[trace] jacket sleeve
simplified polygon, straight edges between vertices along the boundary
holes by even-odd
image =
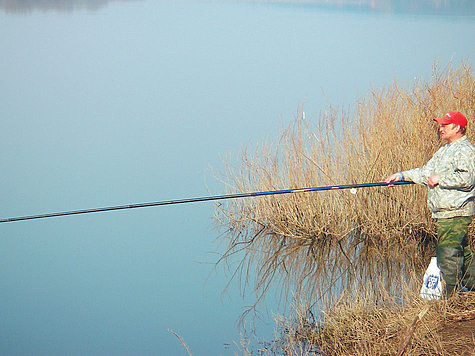
[[[439,177],[439,186],[442,188],[455,189],[466,190],[468,191],[473,189],[475,185],[475,157],[471,154],[461,153],[457,155],[452,166],[444,172],[441,173]]]
[[[423,167],[417,168],[401,172],[405,180],[414,182],[415,183],[427,186],[428,184],[427,182],[428,178],[434,174],[435,164],[436,159],[439,154],[439,149],[434,155]]]

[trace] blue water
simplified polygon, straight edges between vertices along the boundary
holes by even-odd
[[[417,77],[429,78],[436,59],[443,68],[448,62],[473,61],[475,37],[473,14],[453,15],[379,11],[224,1],[147,1],[102,2],[98,8],[78,8],[74,11],[34,8],[27,11],[0,11],[0,148],[1,152],[0,217],[5,217],[224,193],[224,186],[215,178],[222,170],[224,157],[235,163],[242,147],[277,137],[278,131],[292,119],[300,106],[314,119],[331,104],[346,106],[370,89],[390,85],[395,78],[408,87]],[[194,355],[232,354],[239,349],[232,342],[239,342],[238,317],[253,300],[252,292],[242,299],[236,282],[223,294],[229,276],[212,266],[224,249],[216,240],[220,233],[213,228],[213,203],[201,203],[0,224],[0,351],[2,355],[127,355],[186,354],[184,349],[168,328],[182,336]],[[258,322],[257,334],[264,338],[272,337],[272,313],[278,310],[272,294],[268,301],[267,325]]]

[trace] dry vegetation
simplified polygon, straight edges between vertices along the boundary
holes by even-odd
[[[277,287],[287,301],[291,295],[312,296],[305,304],[305,315],[314,310],[326,310],[315,322],[320,327],[307,329],[317,333],[309,339],[329,354],[357,354],[376,355],[395,353],[397,343],[388,348],[404,325],[421,311],[417,293],[423,272],[435,250],[435,230],[427,208],[424,187],[416,185],[359,189],[355,195],[346,190],[261,197],[229,201],[217,208],[216,218],[224,232],[222,240],[227,246],[221,262],[231,268],[233,278],[239,278],[244,287],[252,284],[258,304],[271,286]],[[241,159],[241,167],[237,170],[228,169],[224,181],[231,193],[381,181],[391,173],[423,165],[441,144],[436,133],[436,125],[431,119],[451,110],[461,111],[473,122],[475,106],[475,83],[470,65],[465,63],[454,69],[450,66],[444,69],[435,66],[430,81],[416,81],[411,89],[403,88],[396,82],[382,90],[370,92],[355,105],[351,112],[331,108],[313,122],[306,119],[302,110],[283,133],[277,144],[262,143],[254,150],[244,149]],[[439,343],[427,352],[430,342],[421,335],[417,340],[419,349],[430,354],[441,354]],[[468,136],[474,143],[475,133],[473,123],[469,123]],[[328,352],[342,346],[341,353]],[[255,276],[253,281],[249,281],[249,275]]]
[[[278,342],[266,343],[261,349],[263,354],[304,355],[379,355],[475,355],[475,293],[471,292],[458,295],[451,299],[427,302],[409,291],[403,303],[386,294],[384,303],[376,303],[366,295],[349,300],[345,296],[317,320],[311,312],[302,303],[295,305],[293,318],[282,318],[277,321],[280,333]]]

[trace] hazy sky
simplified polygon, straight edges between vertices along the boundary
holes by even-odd
[[[224,189],[215,176],[222,168],[222,156],[230,155],[232,163],[243,146],[275,137],[303,103],[307,116],[315,118],[329,105],[347,105],[371,88],[390,84],[395,77],[407,86],[417,77],[429,77],[436,58],[444,67],[449,61],[472,60],[475,40],[473,17],[404,15],[328,10],[310,6],[290,6],[236,2],[166,1],[115,1],[92,12],[84,9],[72,12],[36,11],[25,13],[0,12],[0,98],[1,197],[0,216],[4,217],[224,193]],[[224,296],[220,295],[228,280],[221,270],[214,274],[212,265],[219,257],[218,232],[213,229],[213,203],[202,203],[33,221],[0,225],[0,345],[1,354],[74,355],[184,354],[184,349],[167,328],[181,335],[196,355],[232,354],[233,348],[223,346],[240,338],[235,324],[244,308],[252,302],[252,295],[243,301],[235,282]],[[272,325],[257,330],[260,335],[271,335]],[[270,312],[276,309],[270,296]]]

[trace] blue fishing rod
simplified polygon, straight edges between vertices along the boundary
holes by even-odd
[[[386,183],[382,182],[358,184],[342,185],[326,186],[303,188],[255,192],[230,194],[226,195],[207,196],[203,197],[153,202],[114,206],[79,210],[67,211],[34,215],[0,219],[0,223],[39,219],[64,216],[84,214],[111,211],[149,207],[167,205],[172,205],[197,202],[212,201],[231,199],[250,197],[254,197],[285,194],[334,190],[353,189],[372,187],[389,186],[409,184],[413,184],[413,182],[407,181],[397,181],[399,182]]]

